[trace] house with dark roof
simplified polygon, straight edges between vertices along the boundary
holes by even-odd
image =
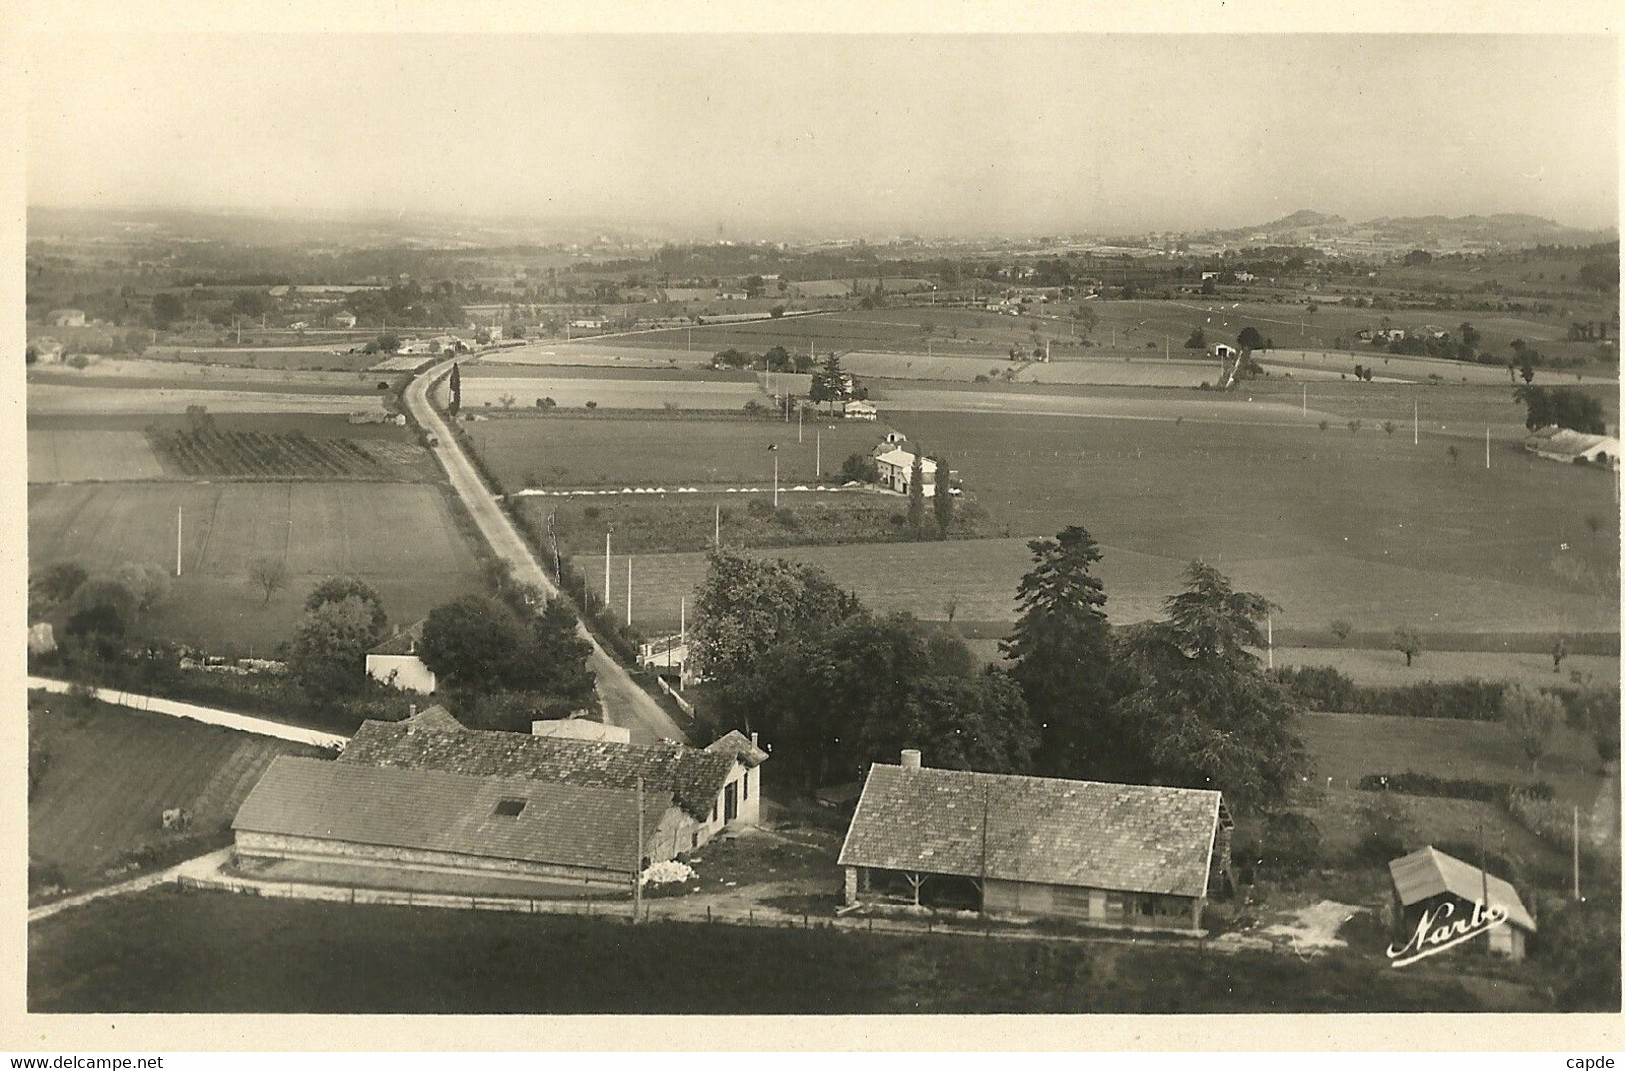
[[[436,674],[418,656],[425,620],[419,620],[380,643],[366,654],[365,667],[367,675],[398,689],[430,694],[435,692],[437,684]]]
[[[346,746],[339,760],[343,764],[411,770],[429,770],[482,778],[493,778],[627,791],[641,785],[646,795],[667,800],[662,841],[651,846],[650,859],[668,859],[701,846],[723,828],[758,824],[760,809],[760,768],[768,754],[743,734],[732,732],[703,749],[677,744],[646,744],[466,729],[438,707],[400,722],[365,721]]]
[[[870,769],[838,861],[845,870],[845,903],[872,909],[976,910],[1005,917],[1058,917],[1096,925],[1190,932],[1199,929],[1207,898],[1227,884],[1232,821],[1218,791],[1081,781],[927,768],[913,750],[903,752],[901,765],[874,764]]]
[[[370,766],[280,755],[245,799],[233,822],[238,869],[265,877],[330,884],[532,896],[571,894],[595,888],[624,889],[672,837],[669,795],[651,791],[640,796],[636,790],[559,784],[514,777],[474,776],[437,770]]]
[[[1429,846],[1389,862],[1392,897],[1390,916],[1394,924],[1395,947],[1403,947],[1418,933],[1418,927],[1442,926],[1473,918],[1475,906],[1505,914],[1504,922],[1487,927],[1487,942],[1471,942],[1493,954],[1520,961],[1524,956],[1526,936],[1536,931],[1536,923],[1511,883]]]

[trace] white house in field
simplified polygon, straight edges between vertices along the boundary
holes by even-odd
[[[902,449],[893,449],[878,455],[875,459],[879,474],[879,481],[883,486],[902,494],[908,494],[910,490],[909,484],[916,455]],[[930,498],[935,496],[937,465],[931,458],[921,456],[923,497]]]
[[[437,686],[436,675],[422,661],[417,652],[421,643],[424,621],[420,620],[389,638],[369,652],[366,657],[366,675],[398,689],[426,694],[434,693]]]
[[[877,420],[878,412],[875,406],[865,401],[852,401],[845,404],[843,412],[845,419],[849,419],[873,421]]]

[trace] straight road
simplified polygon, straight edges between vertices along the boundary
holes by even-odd
[[[537,586],[550,600],[560,594],[464,452],[445,421],[429,401],[430,390],[438,380],[449,373],[457,358],[435,364],[416,377],[403,392],[403,399],[412,416],[431,435],[431,449],[449,476],[452,488],[464,504],[493,553],[511,565],[515,579]],[[685,734],[662,707],[629,676],[584,627],[580,631],[592,646],[588,662],[596,676],[600,704],[607,722],[630,730],[633,742],[652,743],[664,739],[686,743]]]

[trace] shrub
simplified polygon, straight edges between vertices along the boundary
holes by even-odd
[[[1263,819],[1262,843],[1257,857],[1273,871],[1285,875],[1298,875],[1316,867],[1321,861],[1321,831],[1311,818],[1299,812],[1285,811],[1269,815]]]
[[[1316,711],[1346,711],[1354,708],[1356,687],[1351,679],[1333,667],[1316,666],[1282,668],[1275,671],[1275,678],[1287,687],[1303,706]]]
[[[770,502],[760,499],[753,499],[746,505],[747,512],[751,517],[760,518],[771,517],[776,511]]]
[[[773,515],[774,521],[782,527],[792,530],[800,529],[800,519],[793,511],[786,507],[776,510]]]
[[[1368,774],[1361,778],[1356,787],[1369,791],[1388,791],[1411,795],[1472,800],[1509,806],[1512,793],[1522,793],[1533,799],[1550,800],[1554,797],[1554,788],[1545,782],[1523,783],[1488,781],[1476,778],[1449,778],[1411,771],[1399,774]]]
[[[1360,809],[1360,832],[1355,849],[1355,856],[1361,861],[1373,864],[1382,863],[1406,854],[1417,839],[1409,808],[1393,794],[1382,794]]]

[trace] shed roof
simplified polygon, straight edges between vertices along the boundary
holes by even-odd
[[[630,872],[638,833],[635,792],[431,771],[360,766],[319,759],[278,756],[251,791],[233,821],[233,830],[337,840],[350,843]],[[669,801],[655,793],[645,797],[645,830],[654,830]],[[496,814],[500,801],[524,801],[517,815]]]
[[[368,654],[387,655],[414,655],[421,643],[425,620],[420,620],[400,630],[370,650]]]
[[[741,732],[735,728],[703,748],[708,752],[727,755],[744,765],[751,767],[758,766],[768,758],[768,753]]]
[[[1222,797],[1218,791],[1118,784],[875,764],[871,767],[839,860],[841,864],[1030,882],[1195,897],[1205,894]]]
[[[1486,884],[1483,870],[1428,846],[1389,862],[1391,878],[1402,903],[1408,906],[1444,893],[1475,902],[1485,897]],[[1505,907],[1509,921],[1531,932],[1537,928],[1512,884],[1492,875],[1487,876],[1488,906]]]
[[[1618,440],[1609,436],[1585,433],[1565,428],[1557,428],[1552,430],[1542,429],[1529,437],[1525,442],[1528,448],[1542,453],[1566,457],[1575,457],[1605,446],[1612,454],[1619,451]]]
[[[633,789],[640,777],[649,793],[664,793],[696,820],[707,820],[734,764],[734,756],[673,744],[650,745],[537,736],[507,732],[429,726],[413,718],[402,722],[365,721],[350,741],[339,761],[349,764],[444,771],[482,777],[507,777],[590,787]]]

